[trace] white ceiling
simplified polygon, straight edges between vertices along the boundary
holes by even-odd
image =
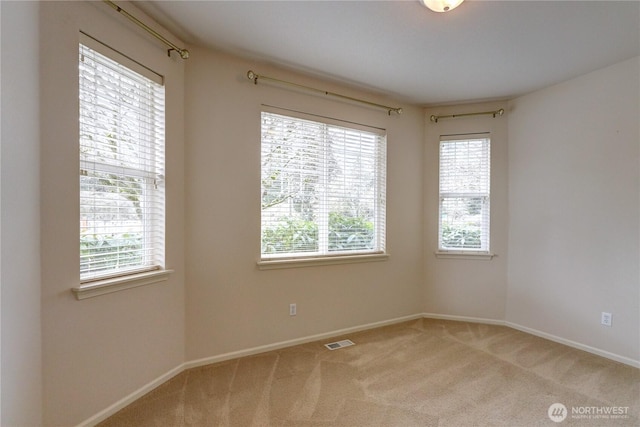
[[[640,55],[640,1],[467,1],[449,13],[433,13],[416,0],[398,1],[144,1],[135,4],[188,43],[230,52],[253,59],[266,61],[317,76],[367,89],[411,103],[426,105],[510,98]]]

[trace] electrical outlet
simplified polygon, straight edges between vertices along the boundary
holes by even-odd
[[[290,316],[295,316],[297,313],[297,307],[295,303],[291,303],[289,307],[289,312]]]
[[[607,312],[602,312],[601,315],[601,324],[605,326],[610,327],[612,326],[612,314]]]

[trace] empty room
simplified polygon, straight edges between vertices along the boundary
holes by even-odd
[[[0,423],[3,427],[44,426],[640,426],[640,1],[495,1],[473,0],[339,1],[4,1],[0,2],[0,213]]]

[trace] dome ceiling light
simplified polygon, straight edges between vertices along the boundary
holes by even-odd
[[[422,4],[431,10],[435,12],[447,12],[454,9],[461,4],[465,0],[419,0]]]

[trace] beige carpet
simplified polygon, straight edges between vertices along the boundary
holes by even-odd
[[[100,426],[400,426],[536,426],[540,425],[581,426],[640,426],[640,370],[584,352],[505,327],[461,322],[422,319],[336,338],[348,338],[355,342],[355,346],[329,351],[323,345],[326,341],[302,345],[188,370],[177,376],[103,422]],[[553,422],[547,414],[552,403],[562,403],[567,408],[566,419],[560,423]]]

